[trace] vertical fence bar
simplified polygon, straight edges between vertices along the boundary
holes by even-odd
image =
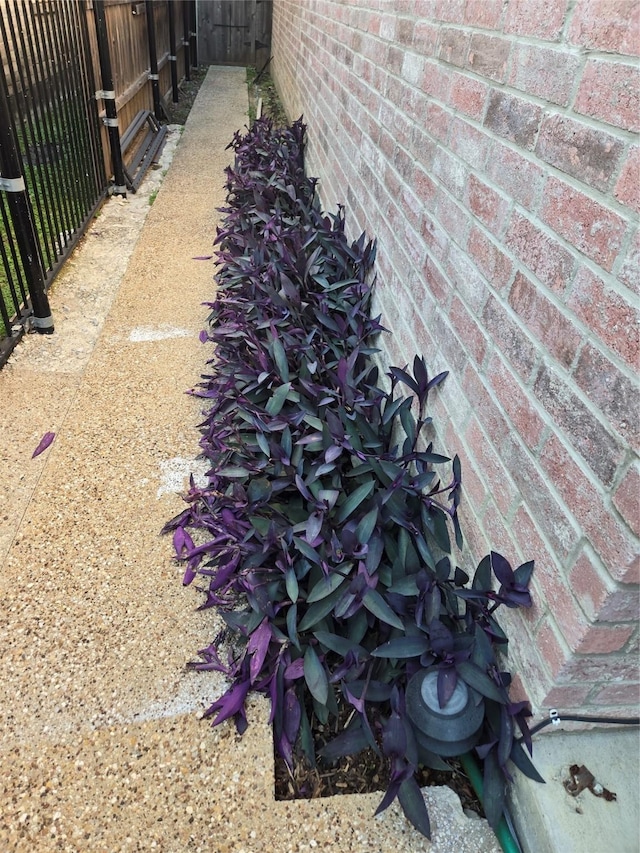
[[[154,4],[153,0],[145,0],[147,27],[148,43],[150,62],[150,71],[149,78],[152,83],[152,88],[155,118],[160,122],[163,118],[163,112],[160,97],[159,77],[157,59],[156,37],[154,11]]]
[[[45,278],[38,249],[38,242],[21,165],[19,146],[8,102],[8,89],[3,65],[0,61],[0,170],[3,176],[0,180],[0,189],[6,193],[23,267],[26,273],[34,317],[34,326],[40,334],[52,334],[55,330],[45,286]]]
[[[189,0],[182,0],[183,34],[184,60],[184,71],[186,81],[191,81],[191,56],[190,47],[191,43],[190,36],[190,23]]]
[[[114,173],[114,185],[113,190],[115,194],[126,196],[126,189],[116,107],[115,93],[111,63],[105,13],[104,0],[94,0],[94,14],[99,57],[103,90],[97,94],[104,100],[106,114],[105,123],[107,127],[110,146],[112,165]]]
[[[197,42],[197,17],[196,0],[188,0],[190,27],[190,36],[191,48],[190,52],[191,56],[192,67],[196,68],[198,65]]]
[[[175,4],[174,0],[167,0],[167,9],[169,22],[170,56],[169,54],[172,88],[172,97],[173,103],[178,103],[179,99],[177,59],[176,31],[175,26]]]

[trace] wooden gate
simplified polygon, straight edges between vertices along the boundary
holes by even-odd
[[[205,64],[237,65],[241,66],[252,65],[260,69],[269,59],[271,46],[272,0],[199,0],[197,6],[198,62]]]

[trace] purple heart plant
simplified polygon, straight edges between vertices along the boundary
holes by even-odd
[[[428,399],[447,374],[429,375],[424,359],[416,356],[411,367],[392,367],[384,385],[372,360],[382,323],[369,315],[375,246],[363,236],[353,243],[346,238],[343,210],[329,216],[320,210],[314,180],[303,173],[304,124],[275,129],[266,118],[232,141],[236,164],[227,170],[227,203],[217,237],[217,290],[204,339],[216,347],[196,394],[207,401],[200,447],[209,464],[208,485],[189,489],[186,509],[165,526],[173,532],[176,558],[185,564],[184,583],[203,579],[204,607],[219,607],[228,628],[190,665],[196,670],[221,670],[231,679],[228,689],[207,711],[215,726],[232,717],[241,733],[246,727],[245,700],[252,690],[269,696],[276,749],[291,767],[295,750],[302,750],[315,765],[310,713],[324,724],[346,705],[355,709],[346,728],[318,756],[327,762],[370,746],[390,759],[390,783],[378,812],[397,796],[409,820],[427,837],[430,831],[427,810],[414,774],[419,764],[443,767],[443,757],[420,729],[419,715],[407,713],[406,690],[411,678],[424,671],[436,673],[438,713],[462,687],[482,722],[473,738],[484,767],[485,812],[493,827],[499,822],[512,765],[540,779],[521,742],[531,751],[526,705],[509,701],[510,676],[500,667],[508,642],[494,615],[498,606],[528,607],[532,562],[513,570],[506,559],[495,552],[481,560],[473,579],[450,563],[451,539],[462,548],[458,511],[461,489],[460,461],[433,451]]]

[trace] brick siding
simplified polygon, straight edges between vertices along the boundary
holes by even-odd
[[[639,0],[310,0],[274,0],[273,75],[290,118],[303,114],[309,130],[308,171],[318,177],[324,206],[346,205],[348,230],[355,237],[362,229],[378,239],[377,308],[393,335],[385,339],[387,360],[403,364],[424,353],[433,372],[452,371],[432,406],[445,450],[461,454],[465,492],[462,519],[467,542],[459,561],[467,567],[493,546],[513,560],[536,559],[531,612],[504,614],[513,666],[536,709],[551,706],[610,715],[638,708],[639,465],[638,334],[640,167],[640,82],[637,59],[640,43]]]

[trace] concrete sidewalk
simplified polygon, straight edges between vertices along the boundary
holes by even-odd
[[[183,392],[197,382],[207,355],[197,337],[208,313],[201,303],[212,298],[213,263],[193,258],[211,254],[231,136],[248,121],[244,68],[212,68],[203,84],[170,167],[129,259],[118,249],[118,228],[127,231],[128,205],[149,204],[149,191],[120,204],[112,199],[104,216],[121,216],[107,271],[117,279],[111,294],[98,287],[106,319],[97,320],[82,293],[86,277],[100,274],[79,250],[69,264],[77,285],[68,288],[63,274],[50,294],[58,331],[52,338],[29,335],[0,376],[0,499],[1,618],[0,707],[0,851],[88,853],[126,851],[276,853],[316,849],[355,853],[495,851],[497,846],[484,821],[465,819],[457,798],[448,788],[427,791],[434,831],[431,845],[407,824],[396,805],[378,819],[372,816],[381,795],[338,797],[319,801],[275,802],[273,796],[273,748],[265,701],[252,702],[249,729],[241,740],[230,723],[214,730],[198,714],[220,694],[222,683],[216,674],[189,673],[184,666],[216,633],[215,613],[196,613],[197,593],[181,588],[179,571],[171,560],[171,541],[158,535],[163,524],[184,507],[178,494],[196,466],[199,404]],[[29,458],[43,432],[55,431],[55,443],[39,458]],[[86,240],[86,249],[108,229],[98,218]],[[78,345],[79,317],[84,318],[86,335]]]

